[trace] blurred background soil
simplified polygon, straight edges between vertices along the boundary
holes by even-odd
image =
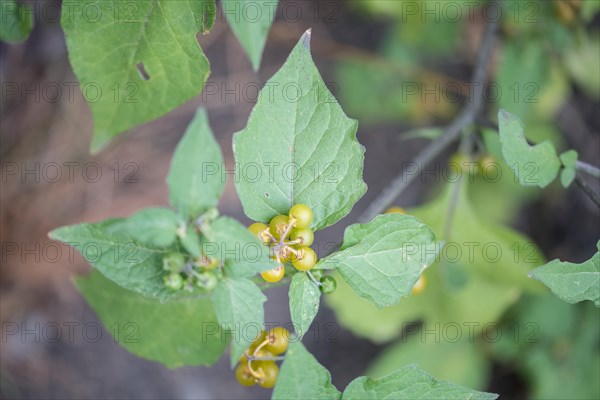
[[[198,38],[211,64],[210,84],[219,89],[216,94],[202,94],[160,119],[138,127],[118,139],[98,155],[90,155],[91,114],[78,89],[70,99],[65,92],[54,101],[40,92],[54,83],[62,85],[77,81],[69,64],[63,34],[57,21],[39,19],[29,39],[21,45],[0,44],[2,81],[26,85],[33,93],[1,100],[1,155],[2,159],[1,212],[2,259],[0,273],[2,337],[1,350],[1,393],[3,398],[43,398],[60,399],[83,398],[170,398],[235,399],[267,397],[268,391],[236,385],[224,357],[214,368],[190,367],[172,370],[130,354],[114,341],[72,285],[71,277],[86,273],[91,267],[77,254],[47,238],[47,232],[59,226],[128,215],[143,207],[168,204],[165,178],[173,151],[198,105],[206,106],[214,133],[222,147],[228,168],[233,170],[232,134],[244,127],[254,103],[255,89],[248,89],[246,97],[235,85],[262,84],[279,68],[304,30],[313,28],[313,54],[317,66],[338,97],[347,89],[337,83],[331,71],[337,60],[349,54],[368,57],[381,42],[387,23],[363,18],[348,10],[348,2],[327,2],[332,17],[315,16],[313,1],[294,2],[302,12],[298,22],[283,21],[284,0],[268,40],[260,72],[253,73],[244,53],[221,14],[211,34]],[[574,187],[561,196],[543,199],[527,206],[516,220],[517,227],[535,239],[547,257],[583,261],[591,252],[599,233],[598,210]],[[365,179],[370,189],[351,214],[334,227],[319,232],[317,240],[336,241],[372,199],[424,145],[424,140],[399,141],[399,133],[408,127],[401,123],[378,123],[359,126],[358,140],[366,147]],[[333,333],[333,343],[322,340],[306,343],[319,361],[331,370],[334,384],[341,388],[362,373],[381,348],[331,324],[336,321],[332,312],[323,305],[316,321],[321,333]],[[580,158],[598,166],[600,149],[598,104],[575,92],[555,118],[560,129],[569,132],[567,145],[580,151]],[[482,29],[482,21],[473,21],[463,34],[459,54],[453,54],[437,71],[457,79],[468,79]],[[505,398],[523,394],[520,378],[500,367],[495,369],[489,388],[506,394]],[[286,288],[268,290],[267,321],[289,322]],[[246,221],[232,183],[229,179],[220,206],[221,212]],[[402,207],[417,204],[424,196],[426,185],[415,183],[401,198]],[[54,162],[61,167],[61,178],[51,183],[55,170],[43,169]],[[72,177],[64,163],[73,162]],[[23,168],[39,170],[22,176]],[[8,169],[16,165],[19,170],[14,176]]]

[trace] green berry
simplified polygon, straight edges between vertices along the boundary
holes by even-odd
[[[205,290],[209,291],[213,290],[216,286],[218,282],[216,275],[212,272],[208,271],[204,272],[195,275],[196,279],[196,285],[201,288]]]
[[[241,385],[246,386],[252,386],[256,384],[256,379],[251,373],[247,363],[240,363],[236,369],[235,374],[237,380]]]
[[[185,264],[185,259],[183,255],[179,253],[170,253],[162,259],[163,265],[163,269],[170,272],[180,272]]]
[[[261,275],[264,280],[268,282],[273,283],[280,281],[284,276],[285,274],[285,270],[282,264],[279,266],[270,270],[265,271],[261,272]]]
[[[184,281],[182,277],[179,273],[172,272],[164,277],[163,279],[166,287],[170,289],[175,291],[179,290],[183,287]]]
[[[268,343],[264,349],[275,355],[278,355],[285,352],[288,347],[288,343],[290,339],[290,334],[288,330],[282,327],[275,327],[267,332]]]
[[[262,236],[261,237],[261,233],[270,228],[265,224],[256,222],[250,225],[248,228],[249,231],[261,240],[262,240],[264,244],[268,244],[270,240],[267,236],[266,238]]]
[[[292,258],[292,263],[295,268],[300,271],[307,271],[311,269],[315,266],[317,259],[316,253],[309,247],[305,246],[301,246],[298,250],[299,250],[299,255],[298,257],[294,255]]]
[[[279,368],[272,360],[267,362],[263,362],[258,365],[259,374],[263,375],[258,381],[259,385],[264,388],[272,388],[275,386],[278,376],[279,372]]]
[[[307,205],[303,204],[296,204],[290,209],[289,213],[289,217],[295,219],[295,228],[308,228],[312,222],[313,216],[312,210]]]
[[[271,219],[269,226],[270,232],[275,238],[280,238],[281,234],[285,229],[289,221],[289,217],[285,215],[278,215]]]
[[[321,284],[319,288],[323,294],[329,294],[333,293],[336,289],[337,285],[337,283],[334,277],[330,276],[323,276],[320,280]]]
[[[309,228],[301,228],[299,229],[295,229],[291,231],[290,238],[291,240],[295,240],[300,239],[300,245],[305,246],[310,246],[314,241],[314,232]]]

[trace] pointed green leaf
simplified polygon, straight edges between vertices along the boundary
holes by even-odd
[[[587,300],[593,301],[596,306],[600,307],[600,240],[597,244],[598,252],[589,260],[579,264],[554,260],[546,264],[531,271],[530,276],[542,282],[551,289],[554,294],[563,300],[572,304]]]
[[[145,296],[165,300],[171,297],[180,297],[181,295],[166,288],[163,281],[164,273],[162,259],[168,250],[161,250],[153,249],[143,245],[127,234],[126,223],[124,219],[109,219],[95,224],[80,224],[63,227],[50,232],[49,236],[53,239],[61,241],[76,248],[89,263],[106,277],[124,288],[140,293]]]
[[[557,176],[561,164],[554,147],[550,141],[545,141],[534,146],[530,146],[527,142],[524,132],[524,125],[516,116],[501,109],[498,114],[500,139],[502,147],[502,153],[504,158],[522,185],[527,186],[538,186],[543,188],[550,184]]]
[[[203,108],[199,108],[194,118],[188,127],[185,134],[178,144],[174,154],[167,180],[169,188],[169,198],[172,205],[187,217],[195,218],[212,207],[216,206],[223,191],[225,184],[223,172],[224,165],[221,150],[212,133],[206,112]]]
[[[498,395],[491,393],[480,392],[443,381],[438,380],[412,365],[398,370],[382,378],[375,380],[365,377],[360,377],[351,382],[342,394],[342,400],[376,400],[380,399],[411,400],[415,399],[442,400],[491,400],[496,399]]]
[[[264,309],[263,304],[266,300],[266,298],[255,284],[251,281],[247,279],[233,279],[229,278],[220,282],[215,289],[212,296],[213,305],[219,322],[229,331],[232,336],[231,351],[231,366],[235,365],[242,354],[248,348],[255,338],[250,332],[258,334],[264,327]]]
[[[177,216],[172,210],[164,208],[148,208],[137,212],[126,219],[125,226],[128,233],[132,238],[149,247],[161,249],[171,246],[176,241],[176,233],[179,221]]]
[[[337,268],[342,276],[359,295],[371,301],[379,307],[389,306],[398,302],[400,298],[409,295],[415,283],[423,271],[433,263],[441,248],[441,243],[436,242],[434,233],[429,227],[414,217],[398,214],[379,215],[369,223],[352,225],[346,229],[342,246],[339,251],[323,259],[318,263],[317,268]]]
[[[278,265],[270,256],[270,248],[266,246],[243,225],[238,221],[230,217],[222,216],[215,220],[211,226],[211,231],[207,241],[203,244],[205,253],[209,256],[216,257],[221,260],[225,260],[225,272],[229,277],[240,278],[248,278],[254,276],[258,273],[274,268]]]
[[[283,362],[277,382],[272,395],[272,400],[335,400],[340,399],[341,394],[331,382],[331,376],[328,370],[323,367],[305,348],[301,342],[297,341],[289,345],[284,362]]]
[[[321,292],[315,283],[308,277],[307,273],[296,273],[292,278],[289,290],[289,299],[291,318],[297,336],[301,338],[308,330],[317,313],[319,308]]]
[[[181,1],[159,0],[133,0],[127,3],[115,0],[75,0],[63,2],[61,24],[65,32],[70,61],[74,71],[80,82],[83,94],[90,105],[93,117],[94,133],[91,150],[97,151],[112,138],[137,125],[160,117],[200,93],[209,73],[209,64],[196,39],[196,32],[206,33],[211,29],[215,18],[215,0],[195,0]]]
[[[278,0],[222,0],[222,5],[223,13],[236,36],[242,45],[248,56],[255,71],[259,69],[263,51],[270,27],[275,17]]]
[[[11,43],[18,43],[26,40],[33,28],[34,22],[34,13],[27,4],[20,3],[14,0],[3,0],[0,4],[0,40]]]
[[[334,223],[349,213],[353,205],[366,192],[366,186],[362,179],[364,149],[356,140],[357,121],[349,119],[326,87],[310,55],[310,31],[307,31],[296,46],[283,66],[267,83],[262,90],[245,129],[234,135],[234,153],[236,160],[236,188],[247,216],[256,221],[267,222],[276,214],[287,214],[293,204],[302,203],[309,205],[313,211],[312,229],[321,229]]]
[[[147,298],[118,286],[94,270],[88,277],[77,278],[75,282],[77,287],[118,343],[134,354],[147,359],[159,362],[170,368],[200,365],[211,365],[218,361],[227,346],[227,341],[218,323],[209,298],[198,298],[162,303],[156,300]]]

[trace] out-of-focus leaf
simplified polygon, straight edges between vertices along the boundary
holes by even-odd
[[[0,23],[0,40],[12,43],[18,43],[26,40],[34,26],[34,14],[29,5],[12,0],[3,0],[0,5],[1,14]]]
[[[579,88],[583,90],[587,95],[596,100],[600,99],[600,74],[597,72],[600,71],[600,34],[596,30],[592,37],[583,37],[576,46],[567,50],[564,55],[564,63],[567,69]]]
[[[557,176],[560,166],[560,161],[556,153],[554,146],[548,141],[543,142],[531,147],[527,142],[524,132],[524,125],[518,117],[501,109],[498,114],[500,139],[502,146],[503,157],[518,178],[520,183],[525,186],[538,186],[543,188],[550,184]]]
[[[209,298],[192,298],[163,303],[157,300],[151,299],[118,286],[94,270],[89,276],[76,279],[76,286],[101,319],[106,328],[110,331],[116,341],[132,353],[144,358],[159,362],[170,368],[192,365],[212,365],[222,356],[228,342],[222,333]]]
[[[576,174],[576,164],[578,157],[578,153],[574,150],[570,150],[561,154],[559,157],[563,165],[560,177],[561,183],[566,189],[572,183],[575,178]]]
[[[531,271],[529,276],[542,282],[550,288],[555,295],[567,302],[573,304],[581,301],[588,300],[592,301],[600,308],[600,240],[597,244],[598,250],[591,259],[585,262],[578,264],[554,260],[546,264]]]
[[[470,333],[464,326],[456,325],[449,326],[442,328],[434,335],[430,333],[424,335],[422,331],[405,338],[386,348],[372,363],[367,371],[367,375],[373,378],[379,378],[408,365],[414,364],[424,371],[440,379],[471,388],[480,390],[485,388],[489,366],[484,354],[480,350],[475,342],[476,336],[469,337]]]

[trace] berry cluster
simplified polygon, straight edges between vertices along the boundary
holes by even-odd
[[[268,226],[262,223],[254,223],[247,228],[262,241],[265,245],[270,246],[273,252],[273,258],[280,264],[275,268],[262,272],[261,276],[266,282],[274,283],[280,281],[285,275],[284,263],[291,263],[296,270],[306,272],[314,268],[317,261],[317,256],[314,250],[310,247],[314,240],[314,232],[310,227],[313,217],[311,208],[304,204],[297,204],[292,207],[287,215],[278,215],[272,218]],[[310,273],[323,293],[332,293],[336,286],[335,278],[328,276],[322,277],[321,271],[314,270]]]
[[[278,267],[260,274],[267,282],[276,282],[282,279],[285,274],[283,263],[291,261],[292,265],[299,271],[307,271],[313,268],[318,260],[315,252],[310,246],[314,240],[314,233],[310,228],[313,216],[312,211],[307,205],[301,204],[297,204],[291,208],[288,215],[277,215],[271,219],[269,226],[262,223],[254,223],[248,229],[262,240],[264,244],[272,247],[273,253],[273,258],[279,263]]]
[[[183,289],[190,291],[195,287],[209,291],[215,288],[217,281],[217,275],[212,271],[220,265],[220,260],[206,256],[200,258],[196,258],[186,261],[185,257],[179,253],[171,253],[163,258],[163,269],[169,273],[163,277],[165,286],[172,290],[177,291]]]
[[[281,327],[276,327],[267,332],[263,330],[240,359],[240,362],[235,372],[236,378],[241,385],[250,386],[257,384],[264,388],[270,388],[274,387],[279,373],[279,368],[275,362],[278,356],[287,350],[290,335],[288,331]]]

